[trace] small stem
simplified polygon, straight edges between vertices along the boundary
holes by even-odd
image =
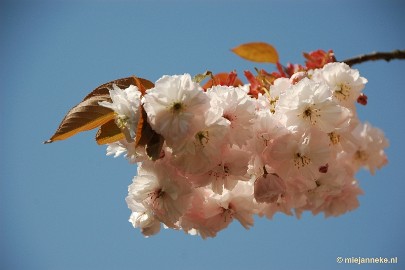
[[[352,66],[356,64],[358,64],[369,61],[384,60],[388,62],[394,59],[405,59],[405,50],[394,50],[396,51],[388,52],[375,52],[370,54],[366,54],[340,61],[338,62],[343,62],[350,66]]]

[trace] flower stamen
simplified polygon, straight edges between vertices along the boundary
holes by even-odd
[[[307,157],[300,154],[301,153],[296,153],[294,159],[294,166],[298,168],[296,169],[300,169],[310,164],[311,163],[311,159]]]
[[[310,106],[308,107],[307,107],[301,115],[302,115],[303,119],[305,119],[309,118],[311,124],[314,125],[316,124],[318,119],[321,115],[320,112],[321,110]]]
[[[173,102],[171,106],[170,107],[170,111],[174,114],[178,114],[186,108],[186,107],[183,103],[179,102]]]
[[[347,100],[350,95],[350,93],[351,87],[346,83],[341,83],[336,86],[337,90],[334,91],[334,96],[340,101],[342,101]]]
[[[337,145],[340,141],[340,135],[334,132],[330,132],[332,133],[328,133],[328,135],[330,139],[332,145]]]

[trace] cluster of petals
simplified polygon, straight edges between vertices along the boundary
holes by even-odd
[[[154,235],[160,231],[161,226],[204,237],[214,237],[236,219],[247,230],[253,225],[254,216],[271,218],[278,212],[299,217],[306,211],[327,216],[338,216],[359,207],[358,197],[362,192],[355,177],[358,169],[367,168],[372,174],[388,162],[384,150],[388,145],[382,131],[358,120],[355,104],[367,80],[345,64],[336,62],[327,64],[322,68],[294,74],[291,78],[278,78],[266,93],[253,97],[249,95],[249,85],[233,86],[214,86],[205,90],[187,74],[161,77],[143,96],[133,94],[134,86],[119,91],[115,88],[111,90],[112,102],[101,103],[116,112],[116,122],[123,123],[130,137],[107,146],[107,154],[117,156],[124,154],[131,163],[138,163],[138,172],[129,188],[127,203],[132,212],[130,222],[146,236]],[[153,161],[147,158],[144,149],[136,149],[133,142],[140,105],[145,109],[148,122],[154,131],[163,136],[165,140],[160,159]]]

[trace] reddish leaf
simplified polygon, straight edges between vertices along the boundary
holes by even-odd
[[[244,73],[250,84],[250,89],[248,94],[256,98],[257,98],[259,93],[261,92],[260,89],[262,86],[261,82],[249,71],[245,70]]]
[[[141,105],[141,116],[138,124],[136,136],[135,147],[141,146],[145,146],[147,155],[153,160],[157,160],[161,157],[161,153],[164,141],[164,137],[161,135],[155,132],[147,121],[147,116],[146,112]]]
[[[243,82],[238,78],[237,77],[237,72],[233,71],[229,73],[224,72],[215,74],[212,78],[205,83],[203,87],[205,89],[211,88],[212,86],[219,85],[234,86],[238,86],[243,85]]]
[[[231,50],[234,52],[234,53],[243,58],[254,62],[271,63],[277,63],[279,59],[278,54],[276,50],[272,45],[262,42],[251,42],[253,43],[249,43],[243,44]]]
[[[308,60],[306,62],[306,66],[308,69],[312,69],[321,68],[328,63],[336,61],[333,50],[330,50],[326,52],[322,50],[318,50],[308,53],[303,52],[304,57]]]

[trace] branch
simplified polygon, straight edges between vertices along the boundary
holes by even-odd
[[[368,61],[384,60],[388,62],[394,59],[405,59],[405,50],[394,50],[396,51],[388,52],[376,52],[369,54],[362,55],[344,60],[340,62],[343,62],[350,66]]]

